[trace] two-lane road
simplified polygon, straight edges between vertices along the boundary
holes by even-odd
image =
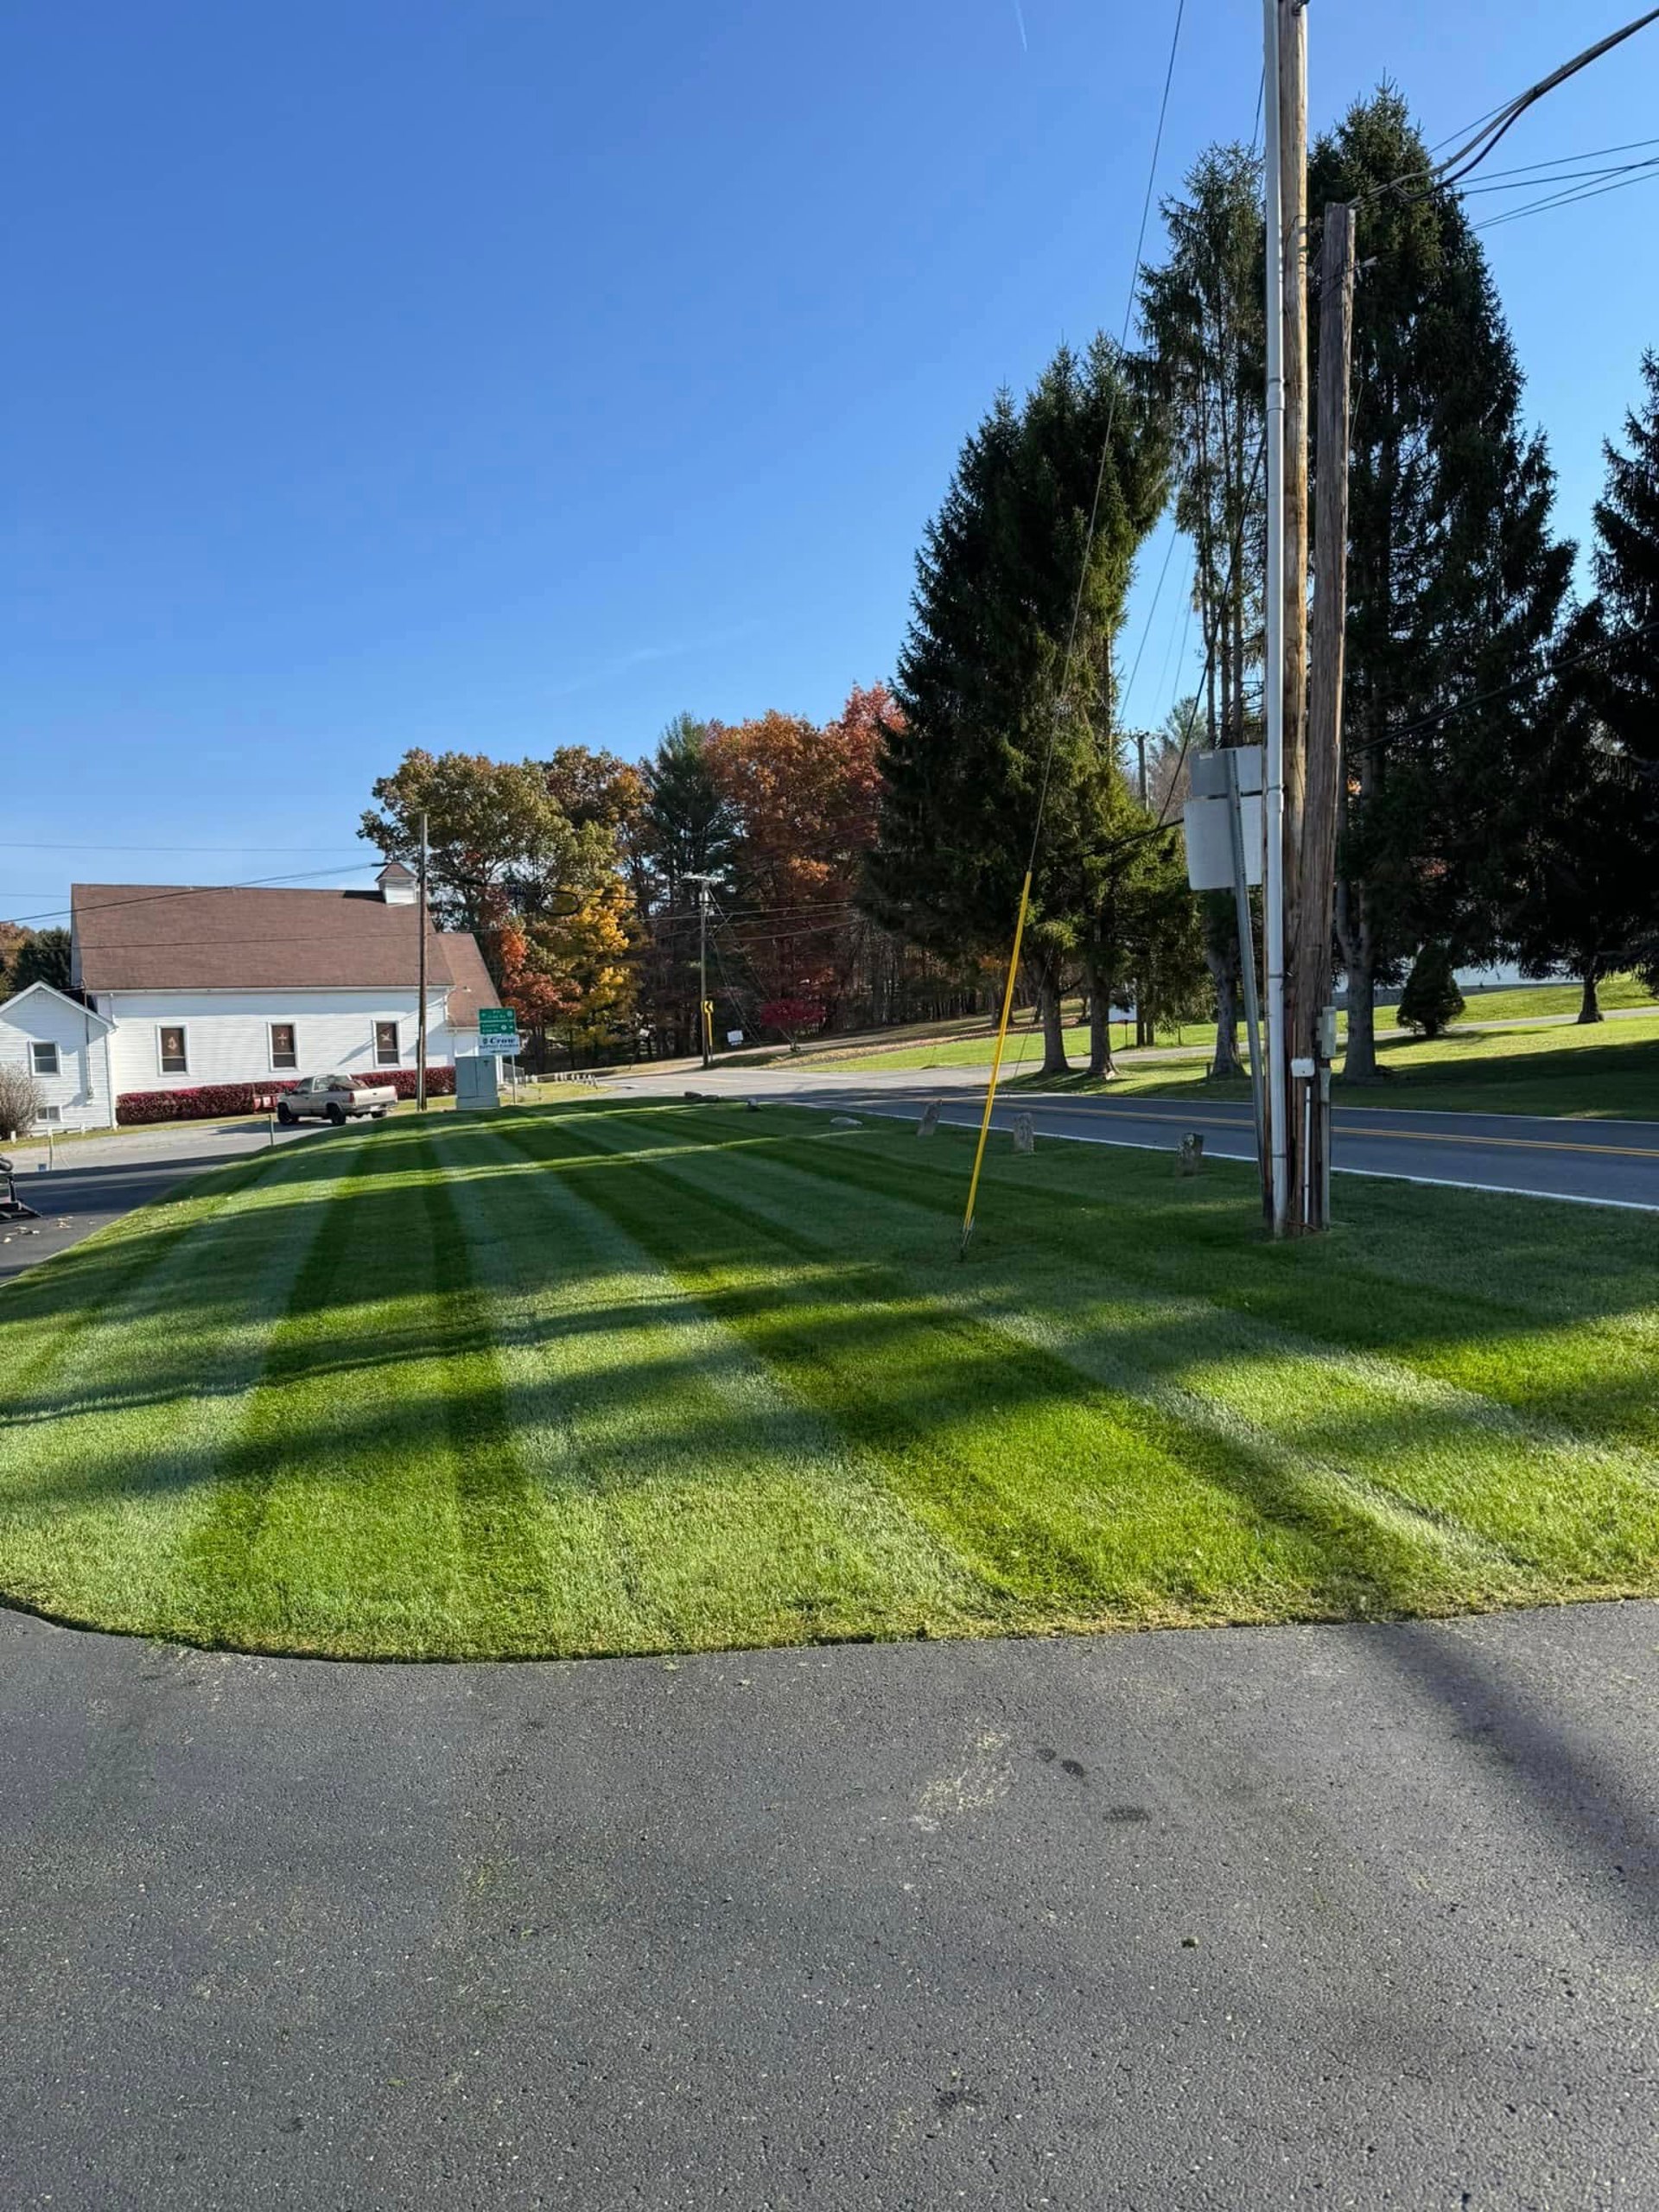
[[[1390,1177],[1659,1211],[1659,1122],[1579,1120],[1341,1106],[1336,1116],[1334,1165],[1338,1173]],[[1173,1151],[1184,1132],[1202,1132],[1207,1153],[1246,1160],[1255,1156],[1250,1108],[1241,1103],[1038,1092],[1024,1089],[1001,1095],[993,1126],[1009,1128],[1016,1114],[1029,1112],[1038,1135]],[[773,1099],[809,1106],[909,1118],[939,1099],[944,1121],[976,1126],[982,1109],[984,1071],[952,1069],[892,1075],[718,1069],[694,1078],[676,1079],[676,1086]],[[668,1084],[649,1078],[619,1087],[660,1095]]]

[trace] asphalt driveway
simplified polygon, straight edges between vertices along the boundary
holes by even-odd
[[[57,1149],[55,1166],[48,1167],[47,1150],[39,1147],[0,1147],[14,1163],[17,1196],[38,1213],[38,1220],[0,1223],[0,1284],[73,1244],[142,1205],[161,1196],[184,1177],[220,1166],[269,1146],[270,1133],[257,1122],[221,1126],[166,1126],[149,1131],[75,1141]],[[325,1125],[311,1123],[275,1132],[279,1145],[318,1134]]]
[[[1659,2201],[1659,1605],[1633,1603],[1442,1624],[1194,1632],[1017,1643],[867,1647],[583,1665],[383,1668],[243,1659],[86,1636],[0,1613],[0,2199],[10,2208],[436,2208],[858,2212],[964,2205],[1103,2212],[1377,2206],[1628,2212]]]

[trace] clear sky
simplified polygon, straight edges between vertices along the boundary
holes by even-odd
[[[6,0],[5,343],[0,353],[0,915],[60,908],[70,878],[213,881],[321,872],[344,881],[369,783],[412,744],[518,756],[579,741],[639,756],[680,708],[734,720],[772,705],[821,717],[891,666],[906,619],[915,546],[964,435],[999,384],[1024,386],[1059,340],[1120,327],[1175,0],[293,0],[256,7],[210,0]],[[1496,228],[1487,244],[1560,480],[1560,524],[1581,534],[1600,475],[1599,443],[1635,396],[1639,349],[1659,341],[1659,184]],[[1436,140],[1471,121],[1636,10],[1635,1],[1317,0],[1309,16],[1313,127],[1390,75]],[[1187,0],[1159,185],[1170,189],[1206,141],[1252,134],[1260,65],[1257,0]],[[1523,120],[1493,168],[1647,138],[1659,129],[1659,26]],[[1144,558],[1124,658],[1147,642],[1129,713],[1155,721],[1182,685],[1182,548],[1147,626],[1164,536]]]

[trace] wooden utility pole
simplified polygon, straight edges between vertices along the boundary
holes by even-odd
[[[428,815],[423,810],[420,818],[420,844],[417,874],[417,928],[418,931],[417,981],[418,1000],[416,1057],[416,1112],[427,1111],[428,1001],[428,894],[429,846]]]
[[[1300,1109],[1293,1126],[1292,1226],[1306,1230],[1328,1227],[1331,1122],[1329,1045],[1322,1019],[1330,992],[1336,845],[1339,821],[1356,218],[1353,207],[1339,203],[1325,209],[1321,254],[1312,694],[1306,735],[1306,764],[1298,903],[1290,956],[1287,1027],[1293,1070],[1311,1062],[1313,1072],[1292,1084],[1292,1097]]]
[[[1283,1236],[1290,1224],[1290,1128],[1293,1117],[1287,1025],[1286,959],[1302,814],[1306,598],[1306,387],[1304,225],[1306,207],[1306,0],[1263,0],[1265,105],[1267,558],[1265,564],[1264,917],[1268,1046],[1268,1214],[1274,1235]]]
[[[1304,798],[1307,666],[1308,490],[1308,348],[1306,274],[1306,0],[1280,0],[1280,139],[1284,404],[1284,789],[1287,932],[1294,935],[1299,896],[1299,861]]]

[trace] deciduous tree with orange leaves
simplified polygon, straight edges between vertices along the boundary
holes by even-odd
[[[830,1020],[858,955],[863,923],[852,906],[863,858],[874,836],[880,777],[878,762],[880,721],[895,713],[884,685],[853,689],[841,715],[825,725],[775,710],[739,725],[711,725],[704,748],[710,773],[736,824],[734,868],[740,894],[732,931],[760,1000],[807,999],[822,1004]]]

